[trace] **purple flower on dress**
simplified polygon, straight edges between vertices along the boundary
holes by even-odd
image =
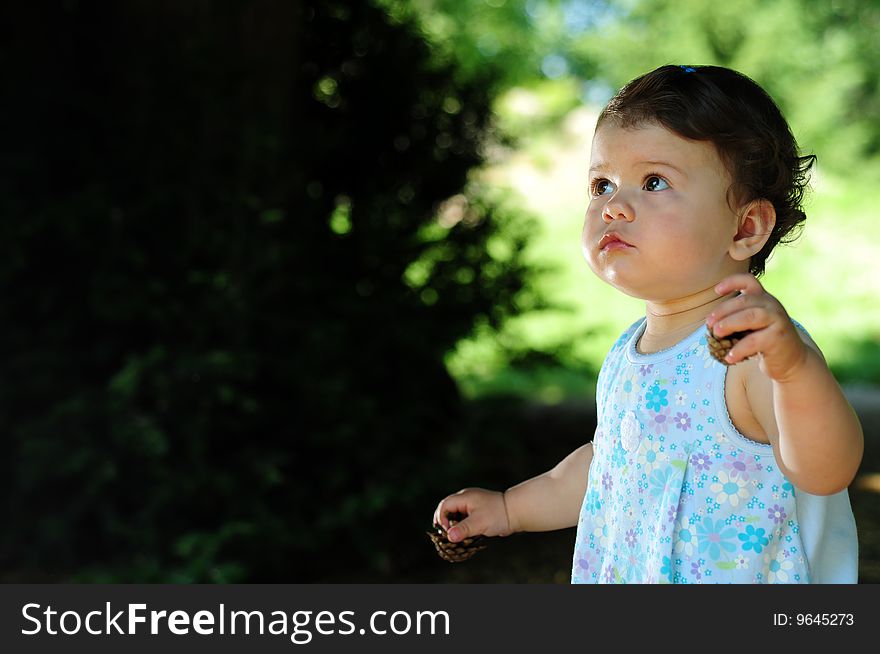
[[[605,472],[602,478],[602,482],[603,488],[607,491],[611,490],[613,484],[613,480],[609,472]]]
[[[700,580],[702,577],[700,569],[700,566],[698,562],[693,562],[691,565],[691,573],[696,580]]]
[[[687,431],[691,426],[691,420],[687,413],[680,413],[680,412],[676,414],[674,422],[677,428],[683,431]]]
[[[594,550],[588,548],[581,551],[578,561],[579,572],[584,578],[589,580],[594,577],[598,580],[600,575],[599,564],[599,558]]]
[[[646,376],[650,374],[652,370],[653,366],[653,364],[650,364],[646,365],[641,365],[639,369],[639,372],[642,376]]]
[[[614,573],[611,565],[610,564],[606,566],[604,575],[606,583],[610,584],[614,582]]]
[[[693,454],[690,459],[690,464],[696,471],[707,470],[711,467],[711,458],[705,453],[699,452]]]
[[[677,516],[678,511],[676,507],[674,506],[670,506],[667,512],[668,520],[670,522],[674,522]]]
[[[760,464],[756,464],[753,460],[749,461],[749,456],[743,452],[738,452],[734,454],[730,453],[726,455],[724,466],[729,472],[730,478],[739,478],[746,481],[748,480],[750,471],[755,472],[760,470]]]
[[[653,415],[653,426],[657,434],[667,434],[670,423],[670,408],[666,407]]]
[[[626,544],[631,547],[634,547],[636,543],[636,537],[635,533],[633,529],[629,529],[626,534],[625,539]]]
[[[772,519],[776,524],[780,524],[784,521],[787,516],[783,508],[775,504],[771,509],[768,510],[768,517]]]

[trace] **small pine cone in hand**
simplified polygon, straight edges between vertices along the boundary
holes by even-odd
[[[750,331],[735,332],[721,338],[716,337],[712,332],[712,328],[707,326],[707,341],[710,354],[717,360],[726,366],[731,364],[724,359],[737,342],[749,334]]]
[[[433,542],[439,556],[449,562],[461,562],[470,558],[479,551],[486,549],[485,536],[469,537],[455,543],[448,541],[447,532],[442,525],[435,524],[433,531],[426,532]],[[466,516],[460,513],[454,513],[449,516],[450,528],[457,522],[463,520]]]

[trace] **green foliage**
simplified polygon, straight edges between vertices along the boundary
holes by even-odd
[[[596,65],[590,60],[564,57],[577,44],[577,36],[588,29],[603,26],[623,12],[603,0],[476,0],[464,2],[460,0],[377,0],[394,18],[415,20],[425,38],[435,46],[436,56],[457,62],[460,76],[471,77],[488,68],[495,71],[495,83],[499,91],[520,84],[529,84],[538,78],[560,78],[570,75],[582,78],[592,77],[596,72]]]
[[[505,138],[519,148],[526,147],[533,137],[557,130],[562,119],[581,104],[580,93],[580,86],[574,78],[568,77],[558,80],[533,80],[529,84],[516,87],[499,96],[494,109],[499,116],[498,129]]]
[[[666,63],[723,65],[737,69],[754,78],[777,100],[793,127],[798,140],[805,149],[819,154],[820,163],[845,171],[856,159],[880,155],[880,129],[875,118],[880,107],[880,43],[876,37],[880,23],[880,3],[849,1],[828,3],[821,0],[782,0],[767,3],[755,0],[721,4],[704,0],[638,0],[622,18],[603,29],[583,34],[571,51],[570,57],[589,62],[600,62],[601,78],[616,88],[636,76]]]
[[[435,58],[408,19],[393,22],[369,3],[312,0],[296,3],[155,3],[22,5],[1,59],[8,124],[15,126],[0,155],[0,208],[3,214],[0,265],[0,422],[8,443],[3,465],[0,566],[9,578],[59,577],[87,581],[310,581],[353,569],[386,574],[412,557],[394,552],[402,534],[418,534],[438,490],[430,481],[461,412],[459,392],[444,367],[443,355],[478,322],[494,326],[517,311],[527,273],[520,255],[531,224],[517,209],[485,195],[466,175],[481,160],[494,79],[476,69],[464,75],[450,62]]]
[[[462,70],[473,71],[490,67],[496,71],[501,90],[533,84],[536,80],[569,78],[585,83],[584,92],[576,95],[601,104],[615,89],[636,76],[666,63],[712,64],[733,67],[756,79],[780,103],[804,149],[819,154],[820,162],[839,171],[847,170],[855,159],[876,159],[880,153],[880,125],[875,119],[880,110],[880,2],[857,0],[790,0],[720,3],[707,0],[488,0],[469,2],[454,0],[380,0],[393,14],[416,17],[426,37],[438,45],[448,59],[462,61]]]

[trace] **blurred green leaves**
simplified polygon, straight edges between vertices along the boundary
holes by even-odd
[[[463,63],[463,70],[475,71],[484,66],[498,67],[501,89],[532,85],[539,79],[568,79],[585,84],[571,94],[571,98],[603,103],[603,88],[614,90],[638,75],[667,63],[710,64],[732,67],[756,79],[780,103],[804,149],[818,153],[821,165],[843,171],[856,159],[877,157],[880,152],[880,52],[880,2],[851,0],[780,0],[774,3],[755,0],[723,4],[706,0],[503,0],[461,3],[454,0],[381,0],[393,14],[417,15],[427,38]],[[487,42],[499,44],[487,49]]]

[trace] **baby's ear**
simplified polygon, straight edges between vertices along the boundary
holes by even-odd
[[[776,222],[776,213],[773,204],[765,199],[756,199],[744,205],[738,223],[739,227],[730,246],[729,254],[734,260],[745,261],[761,251],[769,238]]]

